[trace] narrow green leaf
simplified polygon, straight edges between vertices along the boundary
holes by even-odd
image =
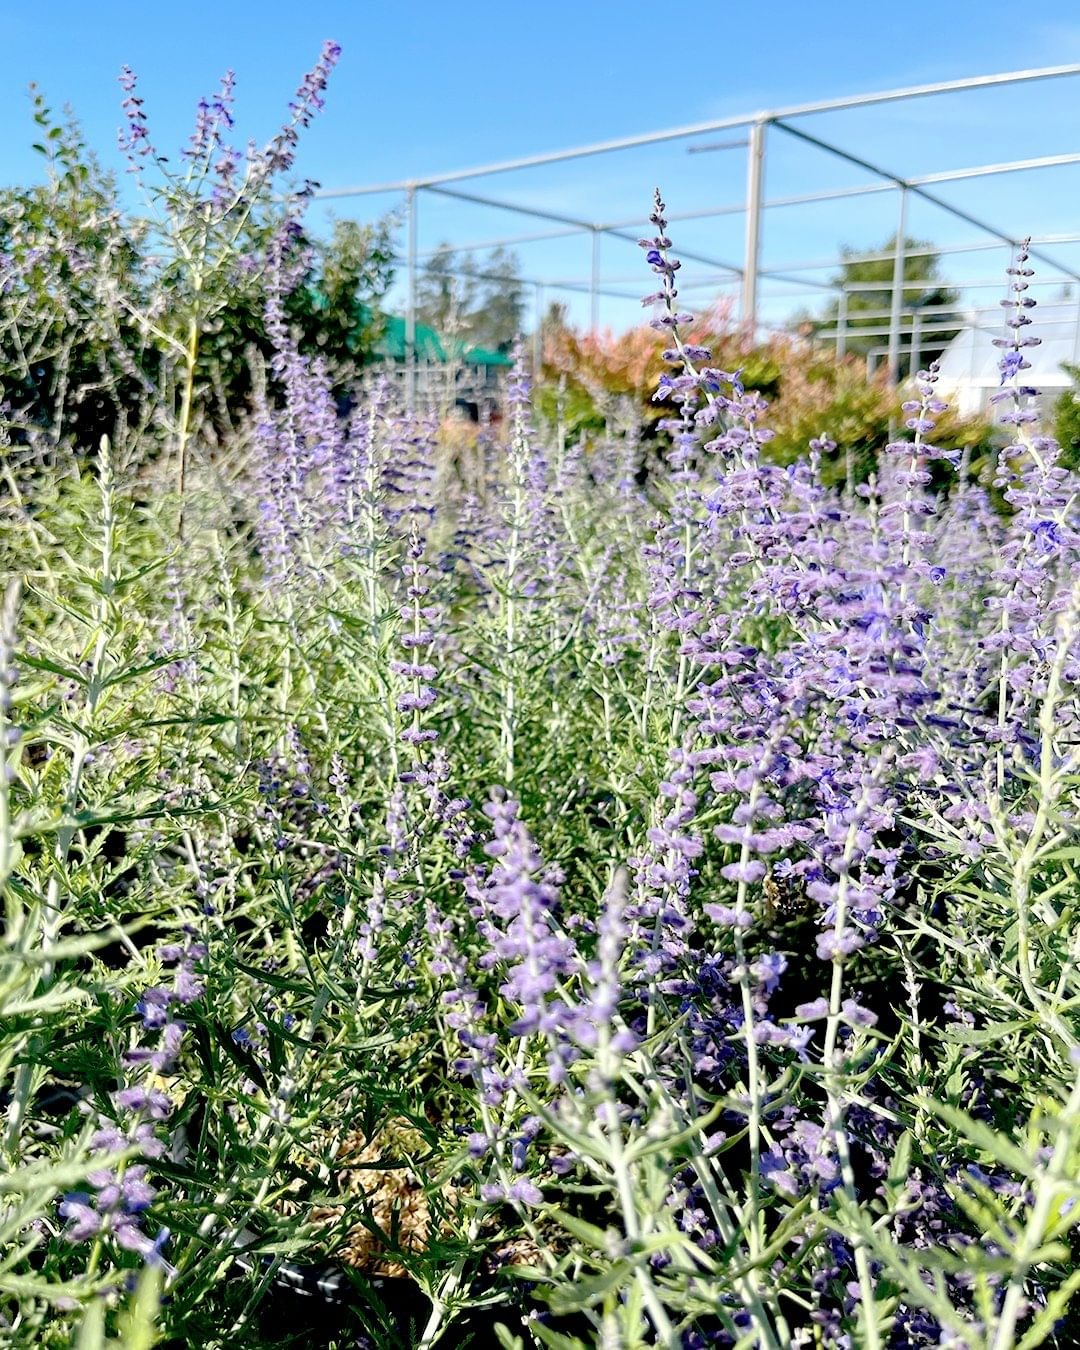
[[[572,1313],[594,1306],[608,1295],[620,1289],[633,1279],[633,1267],[625,1261],[617,1261],[607,1269],[590,1276],[576,1278],[573,1282],[555,1287],[546,1298],[555,1315]]]
[[[1033,1026],[1034,1017],[995,1023],[981,1028],[967,1028],[961,1025],[950,1025],[943,1029],[944,1038],[961,1044],[974,1045],[988,1044],[1000,1041],[1007,1034]]]
[[[1032,1350],[1044,1343],[1053,1332],[1057,1323],[1066,1313],[1073,1296],[1080,1288],[1080,1269],[1075,1269],[1063,1283],[1046,1295],[1045,1305],[1040,1311],[1017,1345],[1015,1350]]]
[[[589,1350],[585,1343],[575,1337],[558,1332],[535,1320],[530,1326],[531,1333],[546,1346],[554,1350]]]
[[[576,1216],[559,1209],[546,1210],[547,1215],[572,1235],[588,1245],[591,1249],[603,1253],[607,1251],[614,1234]]]
[[[25,667],[53,674],[72,681],[82,688],[86,687],[87,681],[84,673],[76,667],[69,667],[41,656],[21,651],[15,653],[14,659],[18,667]]]
[[[924,1110],[946,1121],[964,1138],[1017,1175],[1030,1179],[1035,1175],[1038,1169],[1035,1161],[1001,1134],[957,1107],[920,1094],[917,1100]]]

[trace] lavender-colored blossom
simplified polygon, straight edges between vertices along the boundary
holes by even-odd
[[[482,1199],[489,1203],[497,1203],[507,1201],[533,1206],[543,1203],[543,1192],[534,1182],[525,1178],[518,1178],[507,1186],[500,1183],[493,1183],[482,1185],[480,1191]]]
[[[545,867],[519,815],[518,804],[504,796],[486,804],[484,811],[492,825],[492,837],[483,850],[495,863],[483,877],[475,875],[467,881],[467,890],[474,902],[478,930],[489,948],[480,966],[498,966],[504,978],[499,990],[519,1011],[512,1029],[518,1035],[551,1028],[558,1013],[550,1003],[560,978],[571,971],[575,944],[554,931],[550,916],[557,897],[557,873]]]

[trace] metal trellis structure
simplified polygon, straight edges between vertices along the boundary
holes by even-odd
[[[319,190],[321,200],[388,194],[402,194],[406,213],[406,316],[407,380],[410,397],[415,395],[417,283],[426,257],[418,250],[418,217],[422,193],[533,218],[555,227],[454,245],[463,251],[578,236],[590,238],[589,276],[581,278],[521,277],[522,283],[532,288],[537,331],[544,294],[557,289],[589,295],[590,328],[598,329],[599,297],[634,298],[603,279],[600,244],[605,237],[636,241],[642,219],[595,220],[464,189],[466,181],[745,127],[745,139],[688,147],[693,151],[744,149],[746,154],[746,198],[670,214],[671,221],[700,221],[728,215],[744,216],[742,263],[680,248],[678,256],[713,270],[709,279],[696,285],[738,285],[739,319],[745,333],[756,335],[760,325],[759,292],[763,280],[789,282],[805,290],[838,294],[835,328],[821,335],[834,341],[841,355],[851,334],[849,300],[859,289],[858,283],[841,288],[807,275],[844,262],[844,258],[789,262],[763,269],[761,260],[762,222],[767,211],[894,191],[897,198],[896,248],[890,253],[859,256],[893,263],[892,282],[876,282],[863,288],[891,294],[887,312],[860,311],[859,335],[887,337],[884,349],[891,381],[899,380],[905,291],[926,291],[944,284],[940,279],[905,277],[907,259],[927,253],[943,256],[1019,244],[1007,230],[940,197],[933,187],[1031,170],[1080,165],[1080,152],[1041,156],[909,176],[869,160],[807,130],[800,123],[817,115],[966,91],[1077,77],[1080,63],[967,78],[813,102],[728,117],[396,181]],[[769,198],[765,189],[768,146],[776,132],[870,175],[870,183]],[[980,239],[930,250],[905,249],[905,228],[912,199],[926,201],[977,231]],[[1053,271],[1049,283],[1080,283],[1080,270],[1045,251],[1048,245],[1080,243],[1080,234],[1059,234],[1033,238],[1029,254]],[[935,315],[911,306],[911,351],[942,328]],[[1080,310],[1077,306],[1076,346],[1080,352]],[[880,326],[865,328],[865,320],[884,320]],[[1001,283],[977,282],[972,289]]]

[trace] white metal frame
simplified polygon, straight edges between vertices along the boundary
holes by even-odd
[[[680,250],[680,257],[711,267],[740,286],[740,319],[748,332],[755,333],[758,323],[758,289],[762,277],[789,281],[801,287],[834,291],[834,285],[797,275],[840,263],[798,262],[767,269],[761,267],[761,225],[766,210],[893,191],[898,192],[897,248],[894,254],[874,255],[894,261],[893,281],[872,288],[891,291],[887,353],[889,373],[894,383],[899,375],[903,291],[921,284],[904,280],[904,226],[911,196],[927,201],[994,240],[934,248],[937,255],[1019,243],[1006,232],[939,197],[929,186],[1042,168],[1080,164],[1080,153],[1049,155],[916,176],[904,176],[868,161],[791,123],[814,115],[938,95],[1080,75],[1080,63],[931,83],[744,114],[397,181],[319,190],[316,197],[332,199],[391,193],[403,193],[406,207],[406,340],[410,397],[415,390],[417,280],[423,257],[416,248],[419,195],[426,192],[547,221],[558,228],[457,246],[465,251],[587,233],[592,242],[588,282],[523,277],[524,284],[533,286],[537,313],[546,288],[588,292],[592,329],[597,327],[599,297],[603,294],[625,296],[601,286],[600,245],[602,237],[636,239],[628,231],[638,220],[591,221],[469,191],[456,186],[468,180],[739,128],[748,128],[747,139],[716,146],[693,146],[693,151],[746,146],[747,188],[745,201],[672,214],[671,220],[695,220],[730,214],[745,215],[743,265]],[[876,181],[865,185],[768,199],[764,191],[768,134],[770,127],[870,173]],[[1056,279],[1080,282],[1080,273],[1041,250],[1044,243],[1077,241],[1074,235],[1033,240],[1030,255],[1055,269]],[[836,337],[838,352],[844,348],[846,292],[841,296]]]

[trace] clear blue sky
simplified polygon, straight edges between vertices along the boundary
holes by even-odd
[[[117,165],[118,69],[125,63],[137,70],[157,143],[175,151],[187,135],[195,102],[229,66],[236,71],[240,134],[264,141],[276,126],[299,77],[331,36],[345,49],[322,116],[303,138],[297,169],[327,187],[394,179],[795,102],[1017,68],[1080,61],[1080,2],[1056,0],[1028,8],[1000,0],[956,0],[931,7],[834,0],[675,7],[642,0],[550,0],[534,5],[416,0],[410,3],[184,0],[179,4],[8,0],[0,5],[6,79],[1,90],[0,182],[26,181],[37,174],[26,84],[37,81],[55,108],[70,102],[104,161]],[[812,119],[806,128],[900,172],[918,173],[1080,149],[1080,79]],[[470,189],[596,220],[644,213],[653,184],[662,183],[672,210],[742,199],[745,173],[740,151],[688,155],[684,143],[463,184]],[[1080,165],[939,189],[943,196],[1011,232],[1080,232]],[[766,266],[833,255],[840,244],[879,245],[895,227],[895,199],[884,194],[854,202],[770,212],[764,242]],[[420,248],[544,228],[542,222],[424,198]],[[860,172],[773,134],[766,183],[771,196],[866,181]],[[527,276],[585,278],[589,269],[588,243],[566,240],[519,246],[522,269]],[[724,217],[678,228],[675,241],[716,259],[741,261],[741,221]],[[946,243],[975,240],[973,228],[917,204],[908,230]],[[641,258],[631,245],[604,242],[604,284],[633,292]],[[994,275],[1003,264],[1003,251],[959,259],[951,271],[962,281]],[[393,198],[335,203],[335,212],[363,217],[393,205]],[[600,319],[622,327],[636,318],[633,304],[605,299]],[[1080,245],[1061,245],[1053,254],[1080,273]],[[767,307],[776,317],[796,301],[780,296]]]

